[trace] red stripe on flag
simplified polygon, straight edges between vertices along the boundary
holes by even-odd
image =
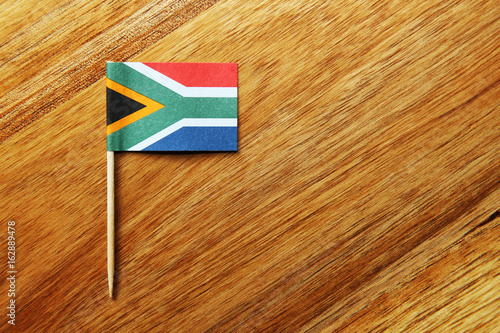
[[[144,64],[187,87],[237,87],[237,63],[144,63]]]

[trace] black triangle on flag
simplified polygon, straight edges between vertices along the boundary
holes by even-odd
[[[107,125],[111,124],[141,109],[147,106],[119,93],[107,87]]]

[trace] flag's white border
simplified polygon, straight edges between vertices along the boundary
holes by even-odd
[[[128,151],[141,151],[151,145],[159,141],[167,136],[184,127],[237,127],[237,118],[185,118],[171,125],[159,132],[139,143],[128,149]]]

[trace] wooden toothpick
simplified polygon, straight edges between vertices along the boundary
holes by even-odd
[[[114,209],[114,151],[107,151],[107,241],[107,258],[108,280],[109,295],[112,299],[113,295],[114,272],[115,256],[115,252],[114,247],[115,239],[114,222],[115,218]]]

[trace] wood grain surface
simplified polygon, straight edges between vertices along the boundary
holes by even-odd
[[[4,247],[1,280],[2,331],[47,332],[500,332],[500,33],[500,6],[498,1],[360,1],[270,1],[101,1],[33,2],[26,0],[2,2],[0,58],[0,171],[0,236]],[[167,154],[124,153],[116,154],[116,298],[108,298],[106,274],[106,215],[105,60],[138,61],[239,62],[239,152],[233,153]],[[8,324],[7,222],[16,222],[16,326]]]

